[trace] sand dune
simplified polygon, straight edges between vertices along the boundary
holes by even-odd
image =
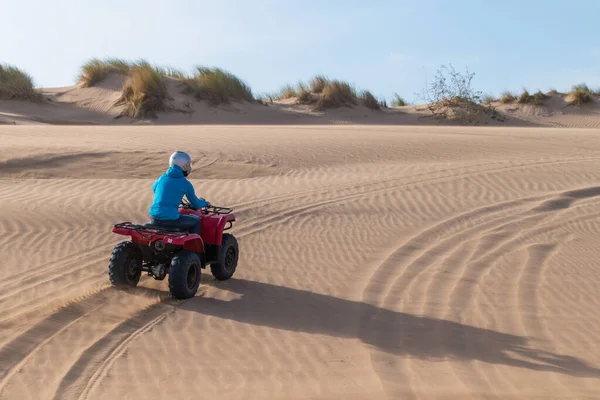
[[[113,74],[91,87],[85,87],[80,83],[74,86],[54,88],[40,88],[45,101],[37,102],[10,100],[0,100],[0,125],[213,125],[313,125],[374,125],[378,126],[397,125],[460,125],[457,121],[440,121],[433,118],[425,104],[372,110],[362,105],[317,111],[312,106],[297,103],[296,98],[292,98],[265,103],[235,102],[214,107],[203,101],[199,101],[185,91],[181,83],[173,78],[166,77],[168,97],[165,104],[166,110],[157,113],[156,118],[134,119],[122,116],[124,106],[116,104],[122,93],[125,76]],[[551,91],[540,105],[510,103],[502,104],[498,101],[493,104],[502,116],[503,121],[482,117],[478,125],[512,127],[537,127],[600,128],[600,96],[593,94],[591,103],[578,106],[570,104],[570,95]]]
[[[599,131],[590,129],[349,126],[26,126],[0,126],[0,245],[2,249],[0,292],[0,399],[204,398],[209,399],[463,399],[600,398],[600,371],[598,238],[600,234]],[[219,283],[207,272],[196,298],[181,302],[170,298],[166,283],[143,277],[137,289],[125,292],[110,288],[106,269],[112,248],[122,239],[110,232],[112,224],[123,221],[145,222],[154,179],[162,172],[174,142],[194,155],[196,169],[191,178],[199,192],[214,203],[235,207],[239,219],[233,230],[240,243],[241,259],[234,279]]]

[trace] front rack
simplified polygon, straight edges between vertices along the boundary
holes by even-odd
[[[233,210],[232,208],[222,207],[211,205],[209,205],[201,209],[202,212],[206,214],[230,214]],[[190,202],[184,199],[181,202],[180,207],[187,209],[195,210],[197,209],[193,208]]]
[[[131,230],[135,231],[139,233],[144,237],[149,239],[152,235],[156,235],[172,237],[178,238],[179,237],[183,237],[189,235],[189,232],[179,231],[181,232],[164,230],[145,226],[144,225],[134,224],[130,222],[124,222],[113,225],[115,229],[124,229]]]
[[[204,208],[204,209],[207,213],[220,214],[229,214],[234,210],[231,208],[214,206],[210,205]]]

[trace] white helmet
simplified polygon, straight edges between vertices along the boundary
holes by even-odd
[[[191,173],[192,169],[192,159],[187,153],[179,151],[175,151],[170,157],[169,166],[178,165],[183,171],[184,175],[187,176]]]

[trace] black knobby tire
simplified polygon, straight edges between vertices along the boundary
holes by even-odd
[[[218,257],[218,262],[211,264],[211,271],[216,280],[226,280],[231,278],[236,270],[239,256],[239,251],[237,239],[232,235],[227,233],[223,235],[221,250]]]
[[[139,246],[129,241],[125,241],[117,245],[114,249],[111,256],[108,268],[109,279],[110,279],[112,285],[118,288],[136,287],[140,279],[142,271],[142,255]]]
[[[171,261],[169,273],[169,288],[172,296],[178,299],[187,299],[193,297],[197,291],[201,280],[201,263],[200,259],[196,253],[188,250],[182,250],[175,255]]]

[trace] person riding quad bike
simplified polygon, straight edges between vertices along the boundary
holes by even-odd
[[[176,151],[170,156],[169,163],[169,169],[161,176],[156,180],[152,187],[154,194],[154,199],[149,211],[150,216],[153,224],[167,228],[179,228],[184,229],[193,233],[200,234],[200,219],[195,215],[181,215],[179,212],[179,207],[184,195],[195,209],[200,209],[210,205],[204,198],[198,198],[195,193],[194,187],[187,177],[192,171],[192,159],[186,152]]]
[[[197,197],[192,184],[186,179],[192,170],[192,161],[190,156],[183,152],[177,151],[171,155],[167,172],[158,178],[153,185],[154,199],[149,211],[153,223],[145,224],[137,224],[130,222],[123,222],[114,225],[111,232],[132,238],[115,245],[109,262],[108,273],[111,284],[118,288],[136,287],[143,272],[157,280],[168,278],[170,292],[176,299],[187,299],[193,297],[198,289],[201,278],[201,270],[209,266],[213,277],[220,281],[230,279],[236,270],[239,254],[238,243],[234,235],[224,232],[232,228],[236,218],[232,208],[221,207],[210,205],[205,199]]]

